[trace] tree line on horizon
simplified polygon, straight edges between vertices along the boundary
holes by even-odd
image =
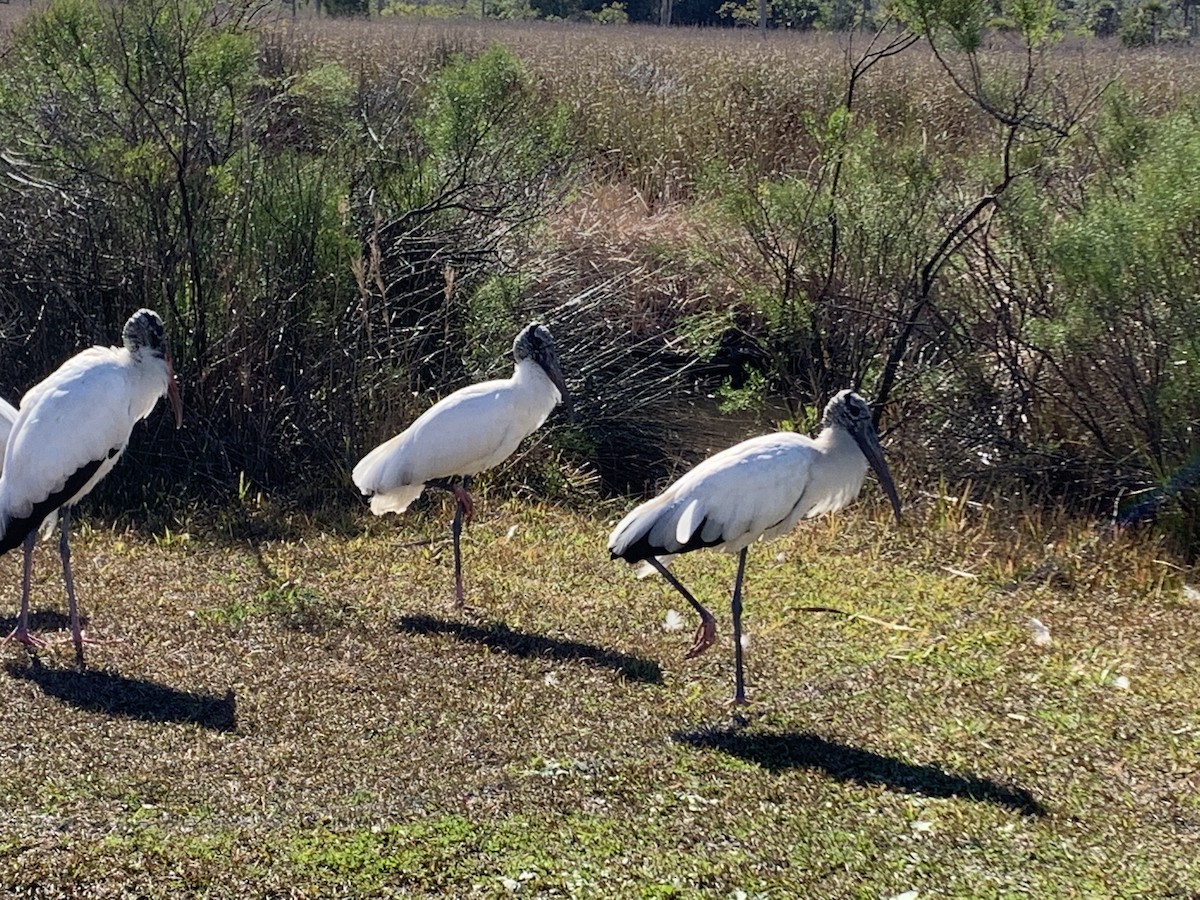
[[[888,5],[878,0],[641,0],[427,0],[310,0],[314,10],[334,16],[411,16],[444,17],[471,16],[489,19],[593,22],[605,24],[637,23],[676,26],[724,27],[758,27],[799,31],[869,31],[881,27],[892,13]],[[1055,0],[1056,26],[1064,32],[1103,38],[1115,37],[1130,47],[1189,42],[1200,30],[1197,14],[1200,0]],[[992,2],[989,26],[1000,29],[1015,27],[1002,2]],[[292,10],[298,10],[297,0],[292,0]]]

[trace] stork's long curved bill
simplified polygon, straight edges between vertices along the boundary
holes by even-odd
[[[171,360],[169,354],[166,359],[168,374],[167,395],[173,410],[177,430],[182,426],[182,402],[180,390],[176,379]]]
[[[573,401],[562,374],[556,365],[542,363],[542,368],[558,390],[560,394],[561,401],[569,418],[573,418],[574,413],[573,408]]]
[[[881,446],[874,428],[869,424],[860,431],[854,431],[853,436],[872,469],[874,470],[890,501],[897,521],[901,519],[901,504]]]

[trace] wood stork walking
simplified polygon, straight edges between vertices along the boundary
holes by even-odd
[[[24,544],[24,573],[20,617],[11,638],[33,647],[44,643],[28,631],[32,553],[39,523],[60,512],[60,549],[77,665],[83,665],[83,639],[71,570],[68,539],[71,507],[83,497],[113,468],[128,442],[133,426],[152,411],[161,395],[167,395],[173,407],[177,428],[182,422],[182,407],[162,321],[155,312],[142,308],[123,327],[123,347],[92,347],[75,355],[25,394],[8,438],[0,480],[0,554]]]
[[[429,486],[453,492],[457,504],[451,526],[454,556],[456,605],[464,606],[460,539],[464,518],[469,523],[474,507],[469,491],[470,476],[495,466],[510,456],[526,436],[537,430],[560,401],[570,410],[571,401],[557,356],[555,341],[546,327],[534,321],[516,336],[513,347],[515,367],[511,377],[467,386],[442,399],[415,420],[406,430],[372,450],[356,465],[352,473],[353,482],[369,499],[372,513],[403,512]]]
[[[746,704],[741,634],[742,584],[748,545],[760,538],[771,538],[790,531],[800,519],[837,511],[857,498],[869,463],[879,477],[899,521],[900,503],[871,419],[869,406],[858,394],[843,389],[825,406],[821,432],[815,439],[786,431],[748,439],[707,459],[679,479],[658,496],[638,506],[617,525],[608,541],[611,558],[651,564],[688,602],[702,618],[688,659],[706,650],[715,640],[715,619],[665,566],[663,557],[709,547],[740,554],[732,597],[735,657],[735,705]]]

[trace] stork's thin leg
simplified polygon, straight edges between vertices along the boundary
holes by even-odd
[[[24,538],[23,547],[24,561],[21,606],[17,625],[8,638],[19,642],[29,647],[40,647],[45,645],[45,641],[31,634],[28,627],[29,607],[31,588],[33,551],[37,536],[37,531],[33,530]]]
[[[656,557],[648,557],[646,561],[651,565],[681,594],[696,611],[700,615],[701,621],[697,629],[693,645],[687,653],[685,658],[692,658],[707,650],[716,640],[716,624],[713,616]]]
[[[76,665],[80,668],[84,668],[83,639],[70,562],[69,536],[70,506],[61,508],[60,515],[60,553],[62,561],[65,585],[68,597],[68,609],[70,626],[76,653]]]
[[[747,704],[744,682],[743,654],[741,626],[742,604],[742,586],[747,553],[747,548],[743,548],[739,553],[737,573],[731,601],[735,650],[735,695],[733,701],[735,705],[742,706]]]
[[[456,606],[463,607],[465,602],[462,574],[462,568],[460,542],[464,513],[464,505],[460,502],[456,502],[455,513],[451,525],[451,530],[453,546],[455,581],[455,594]]]
[[[465,606],[465,594],[463,584],[460,539],[464,521],[469,524],[473,511],[473,500],[468,491],[470,480],[469,476],[465,476],[461,486],[457,485],[452,488],[456,501],[455,514],[451,524],[451,530],[453,542],[455,577],[455,589],[456,605],[461,608]]]
[[[451,490],[455,497],[457,504],[463,508],[465,524],[469,525],[473,515],[473,499],[469,491],[471,480],[471,476],[463,476],[461,485],[454,485]]]

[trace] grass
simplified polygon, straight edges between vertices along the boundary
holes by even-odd
[[[749,707],[742,721],[731,716],[732,655],[724,642],[695,661],[682,658],[691,634],[663,629],[667,608],[686,609],[666,585],[604,558],[604,536],[619,506],[586,514],[483,497],[465,543],[470,611],[455,611],[443,509],[323,532],[311,524],[294,539],[237,542],[175,532],[155,539],[86,528],[75,543],[76,576],[92,634],[88,671],[73,672],[65,640],[34,658],[12,643],[4,648],[0,838],[0,886],[33,896],[365,896],[792,897],[1195,896],[1200,890],[1200,603],[1184,586],[1186,574],[1145,538],[1103,535],[1071,520],[929,497],[916,500],[898,529],[869,503],[752,550],[747,587]],[[679,561],[677,571],[718,613],[725,641],[733,558],[702,553]],[[57,641],[65,636],[56,554],[39,550],[34,605],[38,627]],[[20,560],[9,555],[4,569],[14,610]],[[1035,617],[1050,628],[1051,644],[1038,645],[1028,624]]]

